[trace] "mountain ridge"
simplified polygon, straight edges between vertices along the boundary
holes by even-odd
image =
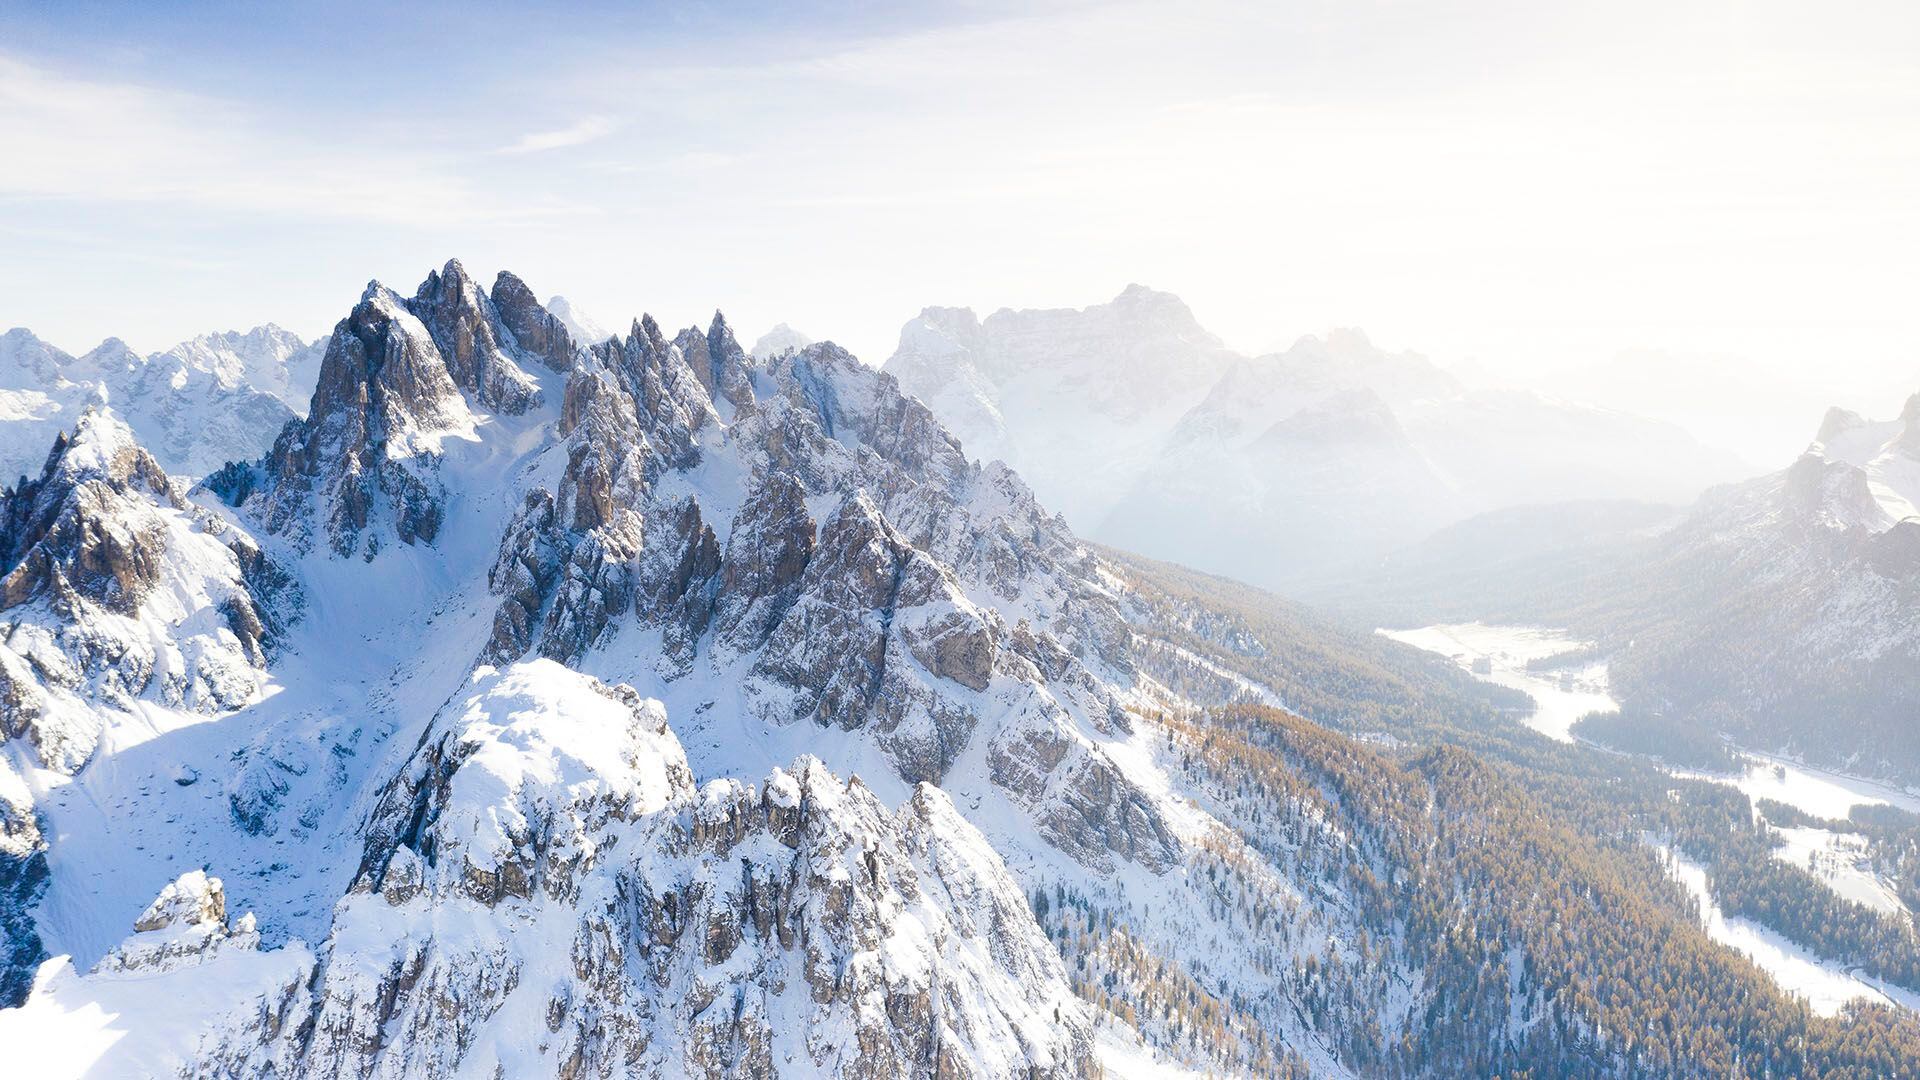
[[[77,358],[16,327],[0,337],[0,454],[0,475],[25,476],[36,470],[57,432],[70,427],[89,404],[111,403],[171,473],[196,479],[232,459],[256,456],[286,421],[304,410],[325,343],[308,343],[270,323],[247,330],[204,334],[143,357],[112,337]]]
[[[1739,474],[1736,464],[1669,425],[1528,393],[1472,390],[1416,352],[1388,353],[1351,327],[1303,337],[1282,352],[1252,357],[1236,355],[1205,331],[1177,297],[1132,285],[1114,301],[1077,310],[999,311],[982,322],[965,308],[928,308],[903,327],[898,348],[885,366],[956,431],[974,454],[1008,460],[1090,537],[1272,586],[1296,588],[1353,569],[1446,525],[1490,508],[1539,502],[1577,490],[1590,497],[1681,498]],[[1295,432],[1343,405],[1356,423],[1352,393],[1376,394],[1407,439],[1392,455],[1295,442],[1295,456],[1279,455],[1262,436],[1296,417]]]
[[[1410,744],[1407,770],[1383,757],[1400,737],[1506,740],[1494,696],[1401,646],[1340,634],[1088,546],[1002,462],[981,463],[896,381],[828,342],[751,361],[723,317],[671,334],[645,315],[623,336],[586,348],[510,273],[483,289],[451,261],[409,295],[370,284],[331,337],[307,416],[287,422],[269,450],[184,492],[106,415],[54,457],[99,489],[86,529],[10,528],[51,565],[103,568],[93,592],[120,604],[97,612],[24,590],[0,659],[27,694],[0,694],[7,730],[49,722],[30,694],[69,703],[92,749],[52,762],[21,737],[0,758],[0,912],[17,1009],[0,1009],[0,1036],[60,1064],[130,1072],[640,1074],[1085,1075],[1107,1059],[1285,1076],[1567,1068],[1596,1054],[1621,1076],[1647,1061],[1636,1048],[1591,1049],[1601,1013],[1594,977],[1457,883],[1510,826],[1480,795],[1500,767]],[[1655,932],[1707,950],[1642,847],[1556,849],[1582,874],[1550,891],[1626,903]],[[1710,952],[1697,955],[1783,1021],[1707,1017],[1653,1031],[1653,1055],[1701,1046],[1775,1044],[1806,1011]],[[184,659],[138,685],[117,672],[128,642],[182,651],[197,639],[238,661],[235,698],[196,712]],[[115,585],[111,542],[156,520],[171,532],[135,546],[138,588]],[[1440,1005],[1472,981],[1482,1007],[1462,1019]],[[1457,911],[1472,912],[1476,944],[1447,948]],[[1807,1061],[1849,1060],[1817,1025]],[[75,1020],[120,1013],[115,1039],[94,1038]],[[1863,1014],[1880,1039],[1905,1031],[1885,1009]],[[9,520],[46,521],[30,491]],[[1574,901],[1556,920],[1606,919]],[[1446,840],[1420,822],[1440,804]],[[1383,882],[1424,882],[1398,898]]]

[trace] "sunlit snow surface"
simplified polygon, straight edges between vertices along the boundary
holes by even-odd
[[[1663,846],[1659,847],[1670,875],[1700,901],[1703,927],[1711,938],[1743,954],[1771,976],[1779,986],[1806,1000],[1815,1013],[1827,1016],[1836,1015],[1847,1002],[1857,999],[1892,1003],[1911,1009],[1920,1007],[1920,995],[1864,978],[1833,963],[1816,958],[1784,936],[1744,919],[1727,917],[1710,895],[1706,869]]]
[[[1873,781],[1822,770],[1764,754],[1744,752],[1750,760],[1744,773],[1738,776],[1670,769],[1677,776],[1732,784],[1756,801],[1763,798],[1785,803],[1813,816],[1832,819],[1846,819],[1856,805],[1891,805],[1920,814],[1920,797]]]
[[[37,975],[34,993],[23,1007],[0,1011],[0,1075],[50,1080],[84,1077],[159,1077],[176,1075],[191,1062],[211,1019],[256,1008],[261,995],[300,979],[314,961],[307,947],[297,943],[273,951],[231,950],[201,963],[172,970],[100,974],[89,977],[84,986],[71,962],[63,956],[45,963]]]
[[[1562,742],[1572,742],[1571,726],[1587,713],[1618,711],[1618,705],[1607,691],[1607,669],[1604,661],[1577,664],[1561,670],[1538,672],[1526,670],[1527,661],[1542,659],[1589,647],[1560,631],[1533,627],[1491,626],[1476,622],[1432,626],[1409,630],[1379,630],[1382,635],[1417,648],[1447,656],[1483,680],[1527,692],[1536,702],[1535,710],[1523,720],[1529,728]]]
[[[1858,834],[1840,833],[1815,827],[1775,828],[1784,843],[1772,853],[1776,859],[1807,869],[1843,898],[1889,915],[1900,915],[1906,910],[1893,889],[1872,871],[1868,858],[1866,838]]]
[[[1523,721],[1528,727],[1561,741],[1571,741],[1571,725],[1586,713],[1619,709],[1608,689],[1605,660],[1579,664],[1561,672],[1529,672],[1526,662],[1587,647],[1561,631],[1535,627],[1491,626],[1475,622],[1379,632],[1385,637],[1448,657],[1482,680],[1528,692],[1537,706]],[[1784,989],[1805,999],[1816,1012],[1832,1016],[1847,1000],[1866,999],[1920,1009],[1920,995],[1868,979],[1816,957],[1782,935],[1744,919],[1726,917],[1710,895],[1705,869],[1663,846],[1661,852],[1671,875],[1701,901],[1703,926],[1711,938],[1749,957]],[[1748,753],[1745,772],[1735,775],[1668,768],[1671,775],[1735,786],[1755,801],[1769,798],[1821,818],[1844,819],[1859,805],[1892,805],[1920,813],[1920,796],[1854,777],[1819,770],[1763,754]],[[1893,890],[1858,858],[1853,837],[1818,828],[1778,828],[1786,843],[1774,856],[1807,868],[1812,854],[1814,875],[1843,897],[1890,914],[1905,911]]]
[[[1199,1072],[1177,1064],[1142,1043],[1136,1033],[1116,1024],[1103,1024],[1096,1033],[1096,1051],[1105,1074],[1115,1080],[1198,1080],[1211,1074]]]

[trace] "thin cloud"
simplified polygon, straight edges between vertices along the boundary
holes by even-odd
[[[605,117],[588,117],[561,129],[526,134],[510,145],[498,149],[497,153],[510,155],[543,152],[586,144],[602,138],[611,133],[616,127],[613,121]]]
[[[158,87],[72,75],[0,54],[0,146],[7,147],[8,166],[0,171],[0,199],[68,203],[170,203],[276,215],[428,225],[459,225],[522,218],[542,211],[493,198],[464,180],[454,160],[425,153],[403,142],[311,138],[236,101]],[[379,170],[366,169],[366,161],[380,161]]]

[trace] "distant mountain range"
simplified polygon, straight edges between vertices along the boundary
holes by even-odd
[[[1780,751],[1850,771],[1920,782],[1920,509],[1920,394],[1892,421],[1870,421],[1846,410],[1830,409],[1805,452],[1786,470],[1710,490],[1684,511],[1633,504],[1563,504],[1519,509],[1472,519],[1385,559],[1376,571],[1308,589],[1308,598],[1397,625],[1469,619],[1563,625],[1596,640],[1611,660],[1615,689],[1628,705],[1667,724],[1724,734],[1751,748]]]
[[[1737,458],[1703,445],[1673,425],[1521,391],[1472,391],[1416,353],[1385,353],[1355,329],[1302,339],[1283,352],[1257,357],[1238,356],[1202,327],[1176,296],[1133,285],[1112,302],[1079,310],[999,311],[982,320],[966,309],[930,308],[906,324],[886,370],[929,405],[973,452],[1012,464],[1078,527],[1101,540],[1267,585],[1294,586],[1358,565],[1480,511],[1576,497],[1681,501],[1743,472]]]
[[[72,428],[88,405],[107,404],[137,433],[168,473],[198,478],[228,461],[259,456],[286,422],[305,411],[326,342],[309,342],[270,324],[249,331],[206,334],[142,358],[114,337],[76,358],[17,327],[0,336],[0,475],[7,479],[38,474],[54,435]]]

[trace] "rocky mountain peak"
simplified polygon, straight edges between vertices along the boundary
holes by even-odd
[[[101,710],[123,709],[143,696],[173,707],[209,712],[235,707],[255,694],[280,617],[271,602],[273,571],[250,540],[188,502],[125,425],[104,408],[84,415],[72,435],[58,438],[40,477],[0,495],[0,609],[9,612],[8,646],[0,652],[0,734],[25,737],[49,768],[70,772],[86,761],[105,723]]]
[[[490,297],[502,323],[511,333],[517,345],[538,358],[550,369],[563,372],[569,368],[577,339],[566,320],[537,302],[536,295],[520,278],[508,271],[500,271],[496,277]],[[580,343],[595,345],[596,341]]]
[[[150,500],[176,510],[185,505],[162,469],[136,441],[131,431],[105,408],[85,412],[72,435],[58,436],[39,478],[4,494],[0,525],[0,611],[44,597],[82,596],[109,610],[127,614],[136,610],[159,575],[155,536],[115,519],[115,509],[126,500]]]
[[[758,338],[751,349],[751,355],[757,360],[766,360],[785,352],[802,348],[813,343],[813,339],[795,330],[785,322],[780,322]]]
[[[428,329],[403,298],[378,282],[371,282],[348,316],[336,325],[323,361],[309,415],[309,422],[319,426],[349,414],[363,414],[370,425],[378,425],[380,441],[389,440],[411,425],[434,429],[452,422],[449,401],[458,396],[458,388]]]
[[[1898,421],[1899,431],[1890,445],[1890,449],[1897,450],[1910,457],[1920,458],[1920,392],[1907,398]]]
[[[903,325],[895,356],[930,360],[968,351],[975,345],[981,331],[981,320],[970,308],[928,306],[917,316]]]
[[[394,530],[403,543],[434,539],[440,524],[442,494],[428,464],[445,434],[470,429],[475,420],[434,335],[406,300],[375,281],[330,336],[308,417],[289,422],[264,460],[257,465],[233,463],[208,478],[208,486],[231,505],[249,504],[267,530],[293,536],[304,546],[320,528],[336,553],[359,550],[369,558],[379,549],[378,537],[366,533],[377,505],[390,507]],[[438,322],[450,345],[467,349],[465,373],[476,385],[505,385],[490,379],[483,339],[473,334],[475,313],[486,314],[457,263],[450,263],[447,273],[432,275],[420,290],[421,305]]]
[[[1106,306],[1116,313],[1123,313],[1130,318],[1150,321],[1163,329],[1205,340],[1218,341],[1201,326],[1189,307],[1180,297],[1172,293],[1134,283],[1128,285]]]
[[[25,389],[52,385],[62,378],[62,369],[72,362],[72,358],[62,351],[48,344],[23,327],[13,327],[0,336],[0,386]]]
[[[304,408],[310,399],[325,344],[321,342],[309,343],[271,322],[243,331],[225,331],[198,335],[149,358],[149,362],[169,362],[178,368],[211,376],[225,390],[252,388],[269,393],[293,409]]]
[[[545,305],[546,309],[562,322],[576,342],[584,346],[599,345],[614,335],[586,313],[580,310],[565,296],[555,295],[548,299]]]
[[[1849,529],[1878,530],[1887,524],[1886,515],[1870,486],[1868,473],[1859,466],[1810,452],[1800,457],[1785,473],[1783,489],[1785,504],[1791,518],[1809,525],[1845,530]]]
[[[143,359],[118,337],[109,337],[71,363],[63,374],[74,381],[104,381],[111,385],[122,380],[142,367]]]
[[[443,357],[445,368],[455,383],[485,409],[508,414],[524,413],[539,404],[538,383],[520,367],[509,350],[519,351],[510,331],[506,331],[492,300],[456,260],[449,260],[440,272],[430,272],[406,307],[423,322]],[[547,330],[522,303],[517,305],[529,328]]]
[[[1829,407],[1825,414],[1814,438],[1815,443],[1822,446],[1832,444],[1844,436],[1868,426],[1869,422],[1858,413],[1838,406]]]

